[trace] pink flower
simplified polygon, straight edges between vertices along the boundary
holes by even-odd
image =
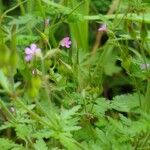
[[[70,48],[72,41],[71,43],[70,37],[66,37],[64,38],[60,41],[60,45],[63,47]]]
[[[41,52],[41,49],[36,47],[38,46],[37,45],[33,43],[33,44],[30,45],[30,47],[25,48],[25,53],[26,57],[25,55],[25,59],[28,63],[28,61],[32,60],[33,57],[37,55]]]
[[[105,32],[107,31],[107,25],[106,24],[102,24],[99,28],[98,31]]]

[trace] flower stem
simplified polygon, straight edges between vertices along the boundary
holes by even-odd
[[[52,106],[51,103],[51,99],[50,98],[48,88],[49,90],[46,79],[45,78],[45,71],[44,58],[42,56],[41,61],[42,71],[42,75],[44,79],[44,88],[48,102],[50,106]]]
[[[16,121],[15,117],[10,113],[10,112],[2,100],[0,98],[0,106],[5,113],[5,114],[8,120],[9,119],[10,119],[14,121],[15,123]]]
[[[150,79],[148,79],[147,84],[147,88],[144,101],[143,106],[144,111],[149,112],[150,112]]]
[[[47,126],[51,128],[53,127],[49,124],[49,123],[44,120],[38,115],[29,109],[28,108],[21,100],[17,98],[16,101],[20,106],[29,112],[31,116],[35,118],[36,120],[42,124]]]

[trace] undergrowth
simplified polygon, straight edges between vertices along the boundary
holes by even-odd
[[[92,0],[18,0],[6,1],[0,0],[0,149],[7,150],[90,150],[150,150],[150,44],[150,4],[149,0],[110,0],[104,1]]]

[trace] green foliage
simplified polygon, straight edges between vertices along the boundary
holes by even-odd
[[[99,1],[100,0],[94,0],[92,1],[94,6],[97,7],[94,9],[100,13],[107,13],[108,10],[111,3],[111,0],[106,0],[108,1],[103,0]]]
[[[19,150],[24,150],[24,148],[20,145],[16,144],[12,141],[5,138],[0,138],[0,141],[1,149],[6,150],[10,149],[15,150],[19,149],[17,150],[21,149]]]
[[[146,150],[150,149],[150,70],[150,46],[149,42],[150,38],[150,15],[149,2],[140,0],[124,0],[120,1],[102,0],[81,0],[29,0],[25,1],[21,0],[5,1],[0,0],[0,150],[33,150],[105,150]],[[98,31],[98,27],[102,24],[106,24],[106,29],[101,28],[102,31]],[[71,43],[64,42],[64,37],[70,37]],[[106,15],[107,13],[113,10],[113,14]],[[115,8],[114,4],[119,6]]]
[[[35,149],[38,150],[42,150],[40,149],[44,150],[48,150],[48,148],[45,143],[42,139],[38,139],[40,140],[37,140],[34,146]]]

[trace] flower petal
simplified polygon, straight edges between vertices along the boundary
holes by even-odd
[[[60,42],[60,45],[63,47],[70,48],[71,43],[70,38],[71,37],[67,37],[63,38]]]
[[[105,31],[103,32],[107,31],[107,25],[106,24],[102,24],[98,30],[99,31]]]
[[[70,45],[66,44],[66,46],[65,44],[66,48],[70,48]]]
[[[30,47],[32,51],[32,52],[36,52],[35,51],[37,47],[35,43],[34,43],[30,45]]]
[[[70,41],[69,40],[67,44],[71,45],[72,42]]]
[[[70,39],[70,37],[66,37],[62,40],[67,41],[71,40]]]
[[[31,49],[27,47],[26,49],[25,47],[25,54],[28,54],[26,55],[31,54],[32,54],[32,50]]]
[[[27,62],[31,60],[32,59],[32,55],[27,55],[26,54],[25,59]]]

